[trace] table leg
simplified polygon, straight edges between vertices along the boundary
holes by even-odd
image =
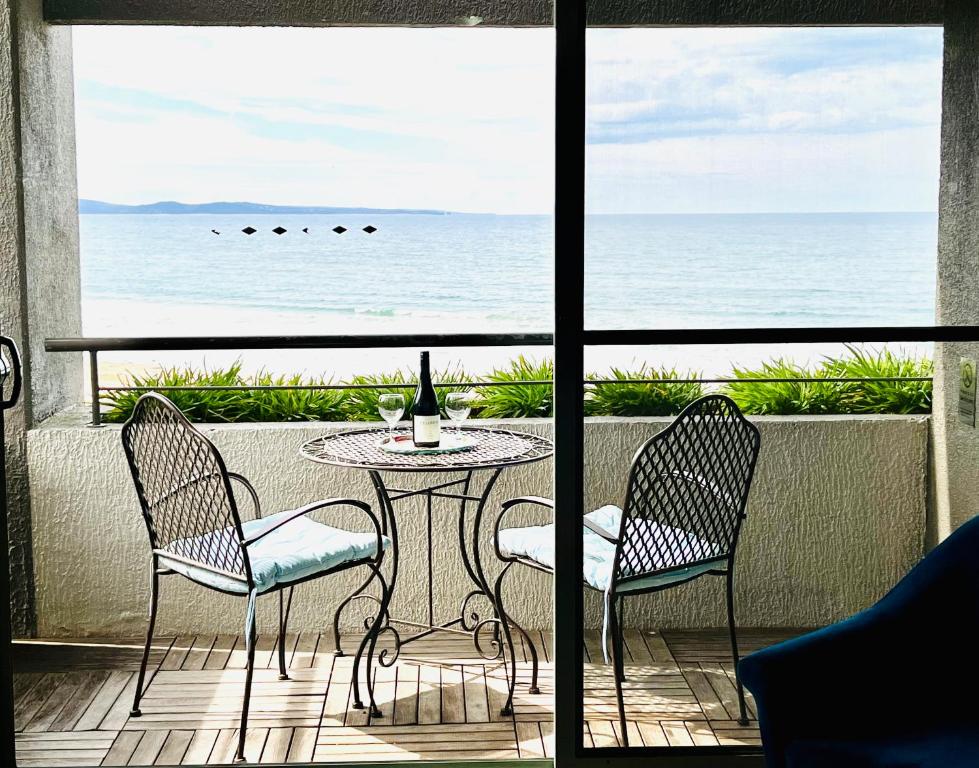
[[[361,597],[373,599],[378,605],[377,615],[365,621],[367,631],[363,637],[356,653],[353,672],[355,696],[359,689],[359,668],[361,659],[366,649],[367,659],[365,672],[367,688],[372,706],[372,717],[380,717],[381,713],[373,704],[373,666],[379,638],[386,633],[390,633],[393,644],[393,652],[384,647],[375,658],[384,668],[393,665],[399,656],[402,643],[399,632],[390,624],[390,605],[397,579],[399,563],[399,540],[397,522],[390,497],[379,472],[371,471],[370,475],[382,513],[383,528],[391,540],[390,557],[392,564],[390,580],[386,582],[380,569],[383,562],[374,569],[371,578],[344,602]],[[372,596],[359,594],[376,578],[382,591],[380,600]],[[354,708],[358,708],[359,695],[355,697]]]
[[[482,560],[481,527],[487,501],[503,469],[495,469],[489,477],[479,497],[473,519],[471,536],[467,532],[464,520],[466,501],[463,500],[460,512],[459,545],[466,568],[476,587],[465,596],[460,607],[460,623],[463,628],[472,633],[474,645],[482,657],[490,659],[498,658],[501,652],[499,616],[492,588],[486,576]],[[493,638],[492,645],[496,650],[491,656],[484,652],[478,638],[478,632],[491,623],[493,627]],[[469,609],[469,602],[479,596],[483,597],[493,608],[493,618],[483,619],[477,611]]]

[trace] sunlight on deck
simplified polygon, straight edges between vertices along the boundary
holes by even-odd
[[[535,634],[544,653],[540,695],[528,695],[529,657],[521,647],[513,717],[499,715],[507,693],[507,669],[500,663],[479,658],[467,637],[434,637],[411,645],[391,668],[376,667],[376,698],[383,714],[379,719],[351,707],[352,656],[335,657],[331,636],[303,633],[286,637],[291,680],[277,680],[274,636],[259,638],[246,755],[251,762],[539,758],[553,755],[552,695],[553,685],[549,636]],[[129,717],[141,647],[139,641],[29,641],[15,644],[15,685],[18,765],[23,766],[169,765],[231,763],[237,738],[245,660],[243,641],[235,636],[161,638],[150,661],[157,671],[143,698],[141,719]],[[760,743],[757,728],[738,726],[733,671],[724,632],[653,632],[627,631],[625,699],[632,745],[677,746]],[[598,635],[586,635],[585,704],[585,743],[597,747],[618,745],[616,705],[610,669],[602,661]],[[794,633],[743,631],[744,652],[778,641]]]

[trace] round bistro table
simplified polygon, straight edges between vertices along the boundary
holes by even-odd
[[[475,446],[468,450],[441,454],[401,454],[384,451],[378,446],[391,433],[385,428],[346,431],[317,438],[304,444],[299,451],[304,458],[317,463],[368,471],[380,506],[383,533],[391,539],[390,558],[392,563],[387,582],[381,579],[381,598],[364,592],[377,577],[373,574],[340,604],[333,616],[337,655],[344,655],[340,645],[339,626],[341,613],[353,600],[366,599],[377,604],[378,615],[364,620],[368,630],[358,650],[358,657],[369,646],[368,670],[377,639],[388,632],[394,645],[392,653],[382,649],[377,659],[384,667],[393,664],[403,645],[441,631],[471,635],[477,651],[486,658],[497,658],[502,650],[499,640],[499,617],[493,593],[482,564],[481,525],[487,500],[500,474],[507,468],[541,461],[553,455],[553,442],[537,435],[501,429],[465,428],[460,431],[476,440]],[[426,623],[391,617],[388,609],[397,584],[401,552],[395,501],[424,496],[426,510],[428,598]],[[434,613],[433,545],[432,514],[434,497],[459,501],[457,523],[458,548],[472,587],[460,603],[458,615],[437,624]],[[385,484],[384,473],[458,474],[458,478],[413,488],[397,488]],[[480,645],[479,634],[482,628],[494,624],[494,652],[489,656]],[[483,596],[493,608],[493,617],[483,618],[469,607],[472,599]],[[391,624],[409,626],[413,633],[403,637]],[[410,430],[394,430],[394,436],[411,435]],[[381,623],[380,628],[370,631],[376,619]]]

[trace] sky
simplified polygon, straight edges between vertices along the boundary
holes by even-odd
[[[551,212],[553,206],[554,36],[551,29],[332,29],[75,27],[74,46],[79,196],[118,203],[240,201],[280,204],[426,208],[507,214]],[[937,209],[942,39],[940,29],[630,29],[588,30],[587,207],[590,213],[670,213],[856,211],[932,211]]]

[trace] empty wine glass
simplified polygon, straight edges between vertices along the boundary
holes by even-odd
[[[380,394],[378,401],[378,409],[381,416],[387,423],[389,427],[389,441],[393,441],[394,437],[394,427],[401,418],[404,412],[405,404],[405,400],[403,394],[390,393]]]
[[[445,402],[445,408],[446,414],[455,427],[457,432],[460,432],[462,423],[468,418],[472,407],[473,397],[471,392],[452,392],[446,395]]]

